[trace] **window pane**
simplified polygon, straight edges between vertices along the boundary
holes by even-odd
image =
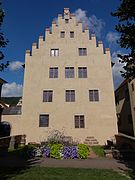
[[[58,68],[56,67],[52,68],[50,68],[49,73],[49,78],[58,78]]]
[[[43,91],[43,102],[52,102],[53,91]]]
[[[50,56],[59,56],[59,49],[51,49],[50,54]]]
[[[75,90],[66,90],[66,102],[74,102],[75,100]]]
[[[87,49],[85,48],[78,48],[79,54],[79,56],[86,56],[87,54]]]
[[[87,78],[87,68],[83,68],[83,78]]]
[[[79,128],[79,116],[75,116],[75,128]]]
[[[89,99],[90,101],[94,101],[93,94],[93,90],[89,90]]]
[[[63,38],[65,37],[65,32],[63,31],[61,31],[60,37]]]
[[[74,67],[66,67],[65,70],[65,78],[74,78]]]
[[[40,115],[39,118],[39,127],[48,127],[49,125],[49,115]]]
[[[70,38],[74,38],[74,32],[72,30],[70,33]]]
[[[99,95],[98,90],[94,90],[94,97],[95,101],[99,101]]]

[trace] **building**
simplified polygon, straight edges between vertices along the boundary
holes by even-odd
[[[122,133],[131,136],[135,137],[135,79],[130,82],[128,80],[124,80],[121,84],[116,90],[115,93],[116,105],[116,109],[118,120],[118,129],[119,133]]]
[[[52,28],[46,28],[45,33],[45,38],[42,36],[39,37],[39,43],[32,43],[32,51],[28,50],[26,51],[25,60],[25,65],[24,82],[22,104],[22,114],[17,116],[15,122],[13,116],[7,117],[10,121],[12,125],[11,134],[26,134],[27,138],[27,142],[39,142],[47,139],[48,135],[54,130],[58,130],[64,133],[64,135],[72,137],[74,141],[84,142],[91,139],[96,144],[105,144],[107,140],[113,137],[117,132],[117,120],[115,106],[114,93],[110,55],[110,51],[107,47],[104,51],[101,40],[97,44],[95,35],[90,35],[87,26],[83,31],[81,22],[77,23],[75,15],[70,13],[69,8],[64,8],[64,18],[60,13],[58,16],[58,22],[52,21]],[[7,116],[3,116],[4,119]]]

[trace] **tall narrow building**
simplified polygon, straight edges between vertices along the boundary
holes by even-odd
[[[72,137],[74,141],[83,142],[90,141],[94,144],[105,144],[107,140],[113,137],[117,132],[117,122],[114,98],[114,90],[113,85],[110,52],[108,48],[104,50],[102,42],[100,41],[96,44],[96,37],[92,33],[90,36],[88,27],[82,30],[82,22],[76,22],[76,18],[74,14],[71,14],[68,8],[64,8],[64,17],[60,13],[58,16],[58,22],[54,21],[52,23],[52,28],[45,28],[45,38],[40,35],[38,44],[33,42],[32,47],[32,53],[28,50],[26,51],[25,60],[25,66],[24,83],[22,103],[22,109],[20,133],[26,134],[27,142],[39,142],[45,140],[54,129],[64,133],[64,135]]]

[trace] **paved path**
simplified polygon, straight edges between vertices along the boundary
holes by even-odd
[[[135,161],[131,161],[127,163],[126,164],[121,162],[114,159],[108,158],[99,158],[82,160],[78,159],[73,159],[75,160],[70,159],[64,160],[60,160],[48,158],[39,158],[27,160],[21,159],[14,156],[10,156],[12,157],[0,157],[0,167],[17,167],[32,166],[36,166],[53,167],[57,167],[74,168],[88,168],[105,169],[121,170],[134,169],[135,169]]]

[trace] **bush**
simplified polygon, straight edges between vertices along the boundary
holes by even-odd
[[[99,156],[100,157],[101,157],[105,156],[104,151],[104,150],[103,146],[93,146],[91,147],[93,151],[94,153],[95,151],[95,154]]]
[[[76,147],[78,147],[78,152],[79,158],[84,159],[86,159],[88,156],[90,151],[88,146],[84,144],[80,144]]]
[[[51,144],[50,146],[49,144],[50,150],[50,157],[57,158],[57,159],[61,159],[60,153],[62,149],[62,144]]]
[[[77,147],[75,146],[64,146],[63,149],[63,153],[62,151],[63,155],[64,160],[65,159],[72,158],[73,159],[78,158],[78,156]]]

